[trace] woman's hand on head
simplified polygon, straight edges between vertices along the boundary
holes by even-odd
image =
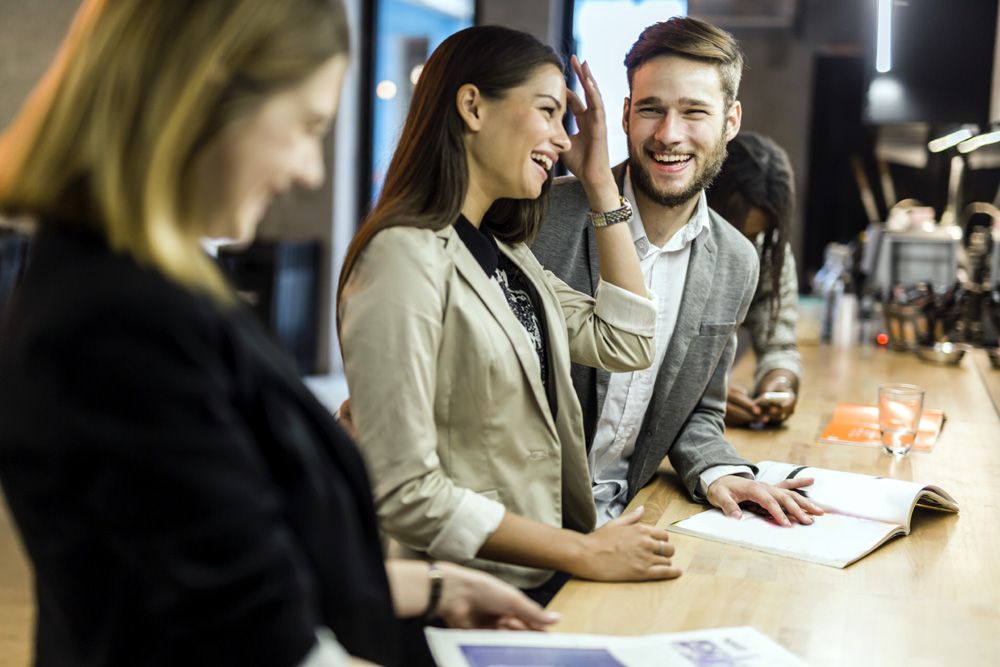
[[[681,570],[671,564],[674,550],[666,530],[640,522],[644,510],[640,507],[609,522],[597,530],[584,537],[586,552],[581,559],[581,566],[573,574],[588,579],[602,581],[634,581],[672,579],[681,576]]]
[[[567,103],[576,121],[578,132],[570,138],[571,148],[560,157],[565,165],[582,183],[587,193],[592,210],[603,212],[619,208],[619,192],[611,171],[608,153],[606,117],[602,97],[588,63],[581,64],[575,56],[571,56],[571,64],[581,83],[584,93],[584,102],[571,90],[567,90]]]

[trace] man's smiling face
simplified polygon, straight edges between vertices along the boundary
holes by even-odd
[[[626,100],[623,116],[623,127],[628,137],[630,171],[633,184],[642,194],[662,206],[675,207],[685,204],[707,187],[719,172],[726,155],[726,144],[738,133],[741,113],[739,102],[734,102],[727,107],[718,67],[711,63],[673,55],[651,58],[634,72],[630,99]]]

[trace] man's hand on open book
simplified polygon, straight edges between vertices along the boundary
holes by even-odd
[[[824,512],[799,490],[812,484],[813,478],[797,478],[785,480],[774,486],[735,475],[726,475],[718,479],[710,485],[707,491],[707,499],[712,505],[721,509],[728,517],[739,518],[742,513],[740,503],[746,502],[755,504],[767,512],[781,525],[790,526],[792,520],[805,525],[813,523],[810,515],[820,515]]]

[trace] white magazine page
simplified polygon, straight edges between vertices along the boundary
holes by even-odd
[[[805,667],[806,663],[770,638],[751,627],[734,627],[632,637],[534,632],[476,631],[429,628],[425,630],[434,659],[439,667],[734,667]]]
[[[744,511],[739,519],[729,517],[714,508],[675,523],[667,529],[695,535],[709,539],[730,543],[769,553],[792,557],[837,567],[844,567],[869,552],[897,530],[898,526],[833,513],[813,517],[814,523],[810,525],[794,523],[790,526],[782,526],[769,519]]]
[[[802,468],[794,477],[811,477],[815,480],[812,485],[801,489],[805,496],[826,511],[907,527],[914,502],[926,486],[915,482],[809,467],[804,467],[793,464],[769,461],[762,461],[758,466],[760,471],[756,479],[773,485],[785,479],[796,470]]]

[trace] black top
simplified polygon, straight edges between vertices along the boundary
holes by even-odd
[[[98,236],[49,228],[36,239],[32,263],[0,326],[0,480],[34,568],[37,605],[36,665],[251,665],[292,667],[306,658],[317,627],[329,626],[349,652],[379,663],[396,664],[396,628],[366,471],[354,445],[300,381],[290,360],[271,343],[247,310],[226,311],[108,249]]]
[[[515,263],[505,254],[501,252],[493,235],[471,224],[465,217],[460,215],[454,226],[457,234],[488,276],[500,286],[513,313],[527,332],[534,345],[539,364],[541,376],[551,414],[555,418],[557,407],[554,386],[550,373],[547,326],[543,305],[536,288]]]

